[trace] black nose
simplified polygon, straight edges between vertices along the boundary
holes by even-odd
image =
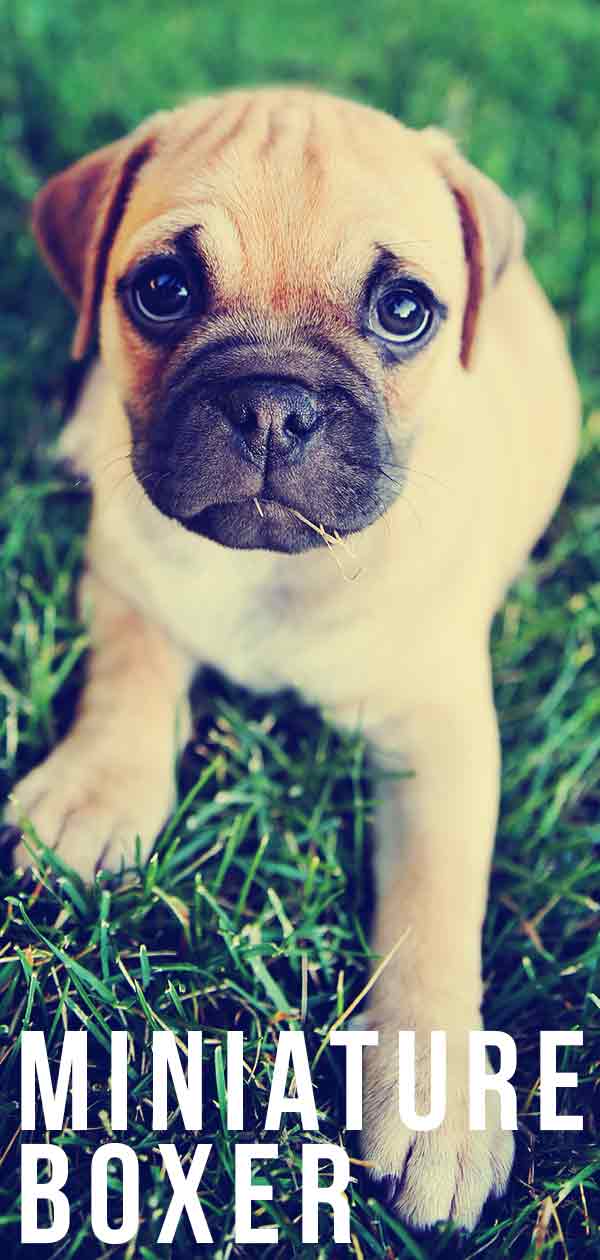
[[[268,451],[280,453],[289,458],[294,452],[299,453],[305,440],[317,426],[318,416],[316,400],[311,391],[298,384],[271,378],[264,378],[256,381],[238,383],[229,390],[223,400],[224,411],[229,421],[239,433],[253,460],[265,463]]]

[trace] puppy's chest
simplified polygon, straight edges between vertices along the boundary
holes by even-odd
[[[257,574],[247,577],[245,563],[228,565],[229,554],[219,549],[219,563],[202,565],[196,572],[188,566],[162,565],[160,575],[154,566],[143,583],[143,604],[198,661],[217,668],[239,684],[263,692],[292,686],[321,704],[337,704],[342,697],[350,660],[364,654],[359,642],[365,634],[361,617],[344,603],[290,581],[273,566],[256,561]]]
[[[283,584],[276,584],[257,591],[238,602],[225,601],[213,604],[213,614],[197,642],[201,657],[242,685],[259,692],[293,687],[321,705],[335,705],[344,699],[349,673],[345,657],[356,659],[357,654],[363,655],[358,643],[359,635],[358,627],[340,617],[332,607],[324,610],[307,598],[302,598]]]
[[[285,587],[275,586],[244,600],[236,607],[229,605],[219,620],[223,633],[212,627],[206,643],[205,656],[233,679],[254,690],[265,691],[291,686],[325,703],[327,641],[337,639],[336,627],[332,624],[328,637],[320,623],[320,618],[298,602]]]

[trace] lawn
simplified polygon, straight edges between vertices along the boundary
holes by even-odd
[[[381,106],[419,126],[434,121],[450,128],[474,160],[516,197],[528,224],[528,256],[566,323],[578,367],[586,413],[581,459],[560,512],[495,622],[495,675],[504,749],[503,799],[485,939],[486,1019],[518,1040],[520,1127],[515,1173],[506,1199],[489,1207],[475,1235],[462,1242],[447,1229],[415,1239],[375,1199],[357,1164],[351,1192],[353,1242],[346,1254],[370,1258],[596,1256],[600,1251],[599,1141],[600,997],[600,674],[600,478],[600,147],[599,143],[600,13],[594,0],[436,0],[413,6],[402,0],[259,1],[109,0],[0,0],[0,17],[1,346],[0,595],[0,793],[42,756],[68,722],[84,669],[86,630],[75,618],[73,600],[87,501],[51,463],[72,316],[38,259],[27,228],[27,202],[48,174],[119,134],[157,107],[232,83],[286,80],[313,82]],[[260,1063],[249,1093],[246,1140],[261,1140],[273,1032],[284,1026],[303,1027],[312,1053],[367,979],[369,823],[374,793],[360,739],[341,739],[293,696],[257,701],[213,678],[193,744],[181,761],[179,807],[149,864],[121,882],[85,888],[66,870],[22,888],[5,864],[0,880],[0,1238],[5,1256],[19,1255],[19,1032],[42,1028],[56,1056],[65,1027],[88,1029],[94,1093],[89,1131],[62,1137],[70,1159],[71,1228],[66,1242],[43,1250],[49,1259],[116,1255],[89,1235],[89,1155],[107,1135],[108,1032],[129,1028],[134,1048],[129,1084],[138,1105],[127,1138],[142,1160],[143,1219],[137,1241],[124,1254],[150,1260],[166,1254],[154,1241],[169,1195],[152,1150],[158,1140],[149,1128],[147,1040],[153,1029],[205,1030],[210,1062],[205,1098],[216,1099],[221,1086],[223,1029],[241,1028]],[[577,1109],[585,1113],[584,1133],[539,1133],[536,1071],[538,1030],[585,1028]],[[292,1124],[281,1136],[273,1204],[262,1217],[280,1226],[275,1256],[336,1255],[323,1217],[322,1246],[303,1249],[298,1237],[300,1132]],[[231,1152],[215,1102],[208,1104],[203,1140],[215,1144],[202,1198],[219,1257],[234,1256]],[[315,1073],[323,1140],[339,1140],[342,1090],[338,1060],[326,1049]],[[174,1119],[172,1136],[181,1154],[196,1140]],[[189,1255],[191,1235],[180,1229],[173,1255]],[[573,1108],[568,1091],[558,1097],[565,1112]]]

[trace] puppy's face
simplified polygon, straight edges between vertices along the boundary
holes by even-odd
[[[474,215],[466,195],[460,199],[440,170],[441,153],[462,162],[446,138],[412,132],[375,111],[312,93],[281,91],[234,94],[159,116],[110,163],[88,241],[77,300],[89,325],[99,306],[102,352],[116,380],[131,427],[133,469],[149,498],[161,512],[191,530],[229,546],[294,552],[362,529],[383,513],[402,491],[412,440],[448,372],[464,370],[483,286],[483,230],[473,231]],[[44,216],[43,195],[36,226],[49,254],[49,199]]]

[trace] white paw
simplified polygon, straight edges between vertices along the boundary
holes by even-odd
[[[469,1130],[466,1073],[463,1064],[456,1067],[449,1052],[446,1117],[439,1128],[425,1132],[416,1132],[407,1128],[399,1117],[397,1082],[387,1054],[384,1066],[378,1050],[368,1054],[361,1153],[370,1166],[370,1175],[379,1187],[384,1199],[405,1222],[415,1229],[425,1229],[448,1219],[465,1230],[474,1230],[487,1198],[502,1196],[508,1183],[514,1155],[513,1132],[501,1130],[490,1098],[488,1105],[488,1128],[482,1132]],[[428,1112],[429,1064],[424,1062],[420,1070],[417,1062],[417,1111],[421,1114]],[[390,1039],[383,1040],[385,1045],[390,1049]],[[371,1019],[370,1027],[378,1027]]]
[[[15,866],[29,868],[35,860],[30,837],[32,829],[40,843],[56,850],[62,860],[87,880],[92,880],[97,869],[117,870],[134,862],[138,835],[143,855],[147,854],[168,813],[171,802],[171,775],[157,773],[155,766],[145,771],[131,759],[128,765],[122,761],[123,750],[114,750],[114,756],[102,754],[74,736],[57,747],[46,760],[14,787],[4,822],[19,831],[23,837],[15,849]]]

